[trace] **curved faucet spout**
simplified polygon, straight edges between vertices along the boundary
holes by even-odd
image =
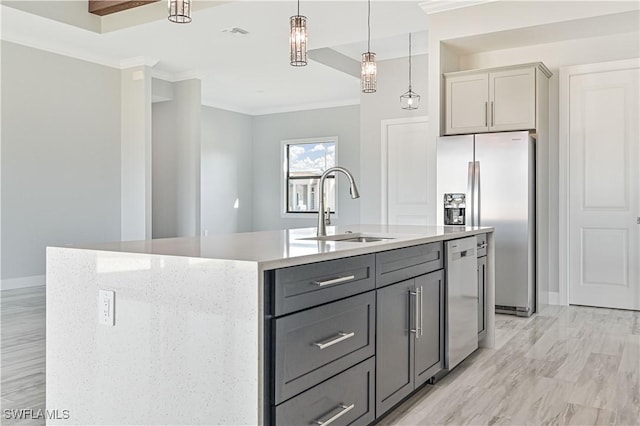
[[[340,172],[346,175],[349,180],[351,198],[355,199],[360,197],[358,189],[353,176],[345,167],[336,166],[328,169],[321,175],[319,182],[319,192],[317,236],[326,236],[326,225],[324,216],[325,204],[324,198],[325,186],[325,181],[328,175],[335,172]]]

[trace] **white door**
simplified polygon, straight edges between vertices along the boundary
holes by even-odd
[[[426,117],[416,119],[386,120],[382,122],[382,214],[383,222],[392,225],[426,225],[434,222],[431,213],[432,208],[430,186],[435,187],[435,182],[431,182],[430,164],[435,161],[434,154],[427,143],[428,131],[428,125]]]
[[[640,310],[640,223],[640,161],[639,88],[640,70],[637,65],[623,69],[598,69],[569,76],[569,263],[569,303],[574,304]]]

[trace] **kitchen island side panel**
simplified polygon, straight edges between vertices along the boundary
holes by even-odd
[[[50,420],[46,424],[261,424],[261,339],[262,305],[257,262],[112,252],[66,248],[47,248],[47,348],[46,392],[48,410],[68,410],[68,419]],[[115,326],[99,324],[98,290],[115,291]]]

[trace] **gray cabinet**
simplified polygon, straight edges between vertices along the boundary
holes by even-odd
[[[415,380],[414,387],[417,388],[428,380],[444,367],[443,358],[444,324],[444,270],[435,272],[415,278],[415,287],[420,290],[418,296],[418,304],[420,311],[419,319],[420,323],[419,332],[415,340],[415,369],[414,376]]]
[[[275,414],[278,425],[321,425],[330,423],[334,426],[345,425],[367,425],[375,420],[374,392],[375,372],[375,363],[371,358],[314,387],[291,399],[275,408]]]
[[[278,269],[274,271],[275,293],[274,298],[275,305],[274,310],[276,315],[281,315],[318,305],[373,289],[375,285],[374,267],[375,263],[375,258],[373,254],[356,256],[292,267]]]
[[[265,271],[265,389],[265,425],[314,424],[353,425],[370,424],[444,368],[444,275],[443,242],[436,242],[370,254]]]
[[[443,245],[441,241],[435,243],[425,244],[377,253],[375,258],[376,268],[376,287],[381,287],[390,284],[395,283],[440,269],[444,267],[443,252]]]
[[[440,270],[435,272],[397,283],[377,290],[376,310],[377,314],[376,327],[377,331],[376,352],[376,415],[380,416],[443,368],[444,306],[444,272]]]
[[[374,355],[375,351],[375,292],[371,291],[366,293],[279,318],[275,320],[275,402],[278,404],[365,359]]]

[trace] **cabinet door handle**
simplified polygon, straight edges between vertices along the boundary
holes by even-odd
[[[416,334],[416,338],[418,338],[420,333],[419,324],[419,316],[418,318],[419,312],[418,305],[419,303],[418,290],[414,291],[409,291],[409,296],[415,298],[413,305],[413,322],[410,327],[410,332]],[[410,304],[411,307],[411,301]]]
[[[423,334],[423,288],[422,286],[418,288],[419,298],[419,316],[420,320],[419,325],[419,332],[421,337]]]
[[[344,404],[340,404],[339,406],[334,409],[334,410],[340,408],[341,410],[336,414],[326,420],[317,420],[313,423],[320,426],[326,426],[328,425],[342,416],[355,407],[355,404],[348,405],[348,406]]]
[[[489,126],[488,125],[488,102],[485,102],[485,127]]]
[[[494,101],[491,101],[491,125],[493,128],[494,124],[494,113],[495,115]]]
[[[337,336],[321,342],[316,342],[312,344],[318,347],[322,350],[326,348],[334,345],[340,342],[348,339],[355,336],[355,332],[346,333],[340,332]]]
[[[340,277],[328,280],[322,281],[313,281],[313,285],[314,284],[321,287],[324,286],[337,284],[346,282],[351,281],[355,279],[355,275],[350,275],[348,276]]]
[[[484,249],[488,247],[489,246],[485,243],[486,244],[481,244],[477,245],[477,249]]]

